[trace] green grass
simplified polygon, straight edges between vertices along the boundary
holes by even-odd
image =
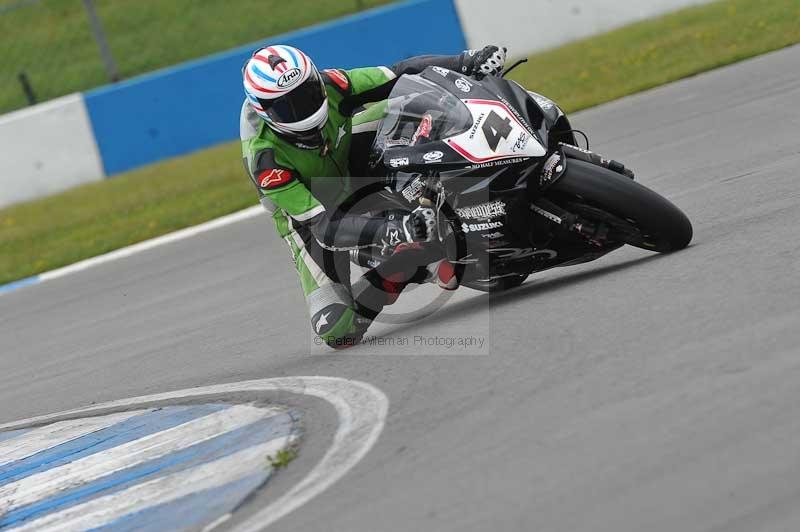
[[[51,197],[16,205],[0,210],[0,284],[71,263],[223,215],[254,204],[256,197],[251,182],[244,176],[239,142],[206,150],[196,155],[179,158],[146,167],[112,179],[78,187]]]
[[[524,85],[557,101],[565,110],[573,112],[770,51],[800,42],[800,0],[726,0],[702,6],[686,9],[667,16],[638,23],[607,34],[586,39],[531,57],[529,62],[521,66],[510,76]]]
[[[293,446],[288,448],[279,450],[274,457],[272,456],[268,456],[268,461],[271,467],[277,469],[285,468],[297,457],[298,453],[297,449]]]
[[[120,74],[125,78],[262,39],[274,35],[386,3],[390,0],[94,0]],[[0,56],[0,113],[25,106],[27,102],[17,78],[19,71],[26,72],[39,101],[105,84],[109,82],[81,0],[45,0],[3,11],[3,7],[19,4],[20,0],[0,0],[0,40],[3,52]]]
[[[207,220],[255,204],[255,192],[243,172],[238,141],[209,150],[157,164],[106,181],[77,188],[61,194],[0,210],[0,283],[12,281]],[[758,54],[800,42],[800,2],[796,0],[726,0],[638,24],[533,56],[530,63],[519,68],[512,76],[524,84],[557,100],[568,113]]]

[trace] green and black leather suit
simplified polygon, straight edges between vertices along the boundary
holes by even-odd
[[[355,189],[356,178],[364,175],[371,145],[384,108],[380,103],[364,108],[366,104],[385,101],[399,75],[418,73],[430,66],[438,66],[469,74],[469,60],[475,52],[466,52],[456,56],[422,56],[409,59],[390,67],[371,67],[348,70],[326,70],[322,74],[328,96],[329,116],[322,132],[324,143],[323,148],[306,146],[276,132],[259,118],[246,99],[242,107],[240,125],[243,156],[247,171],[258,192],[260,202],[272,216],[279,234],[289,246],[300,280],[315,334],[334,347],[356,344],[380,308],[365,311],[354,295],[367,291],[376,282],[363,278],[352,286],[349,279],[349,250],[375,245],[377,230],[383,220],[369,216],[341,215],[340,207]],[[328,230],[333,216],[338,218],[335,232]]]

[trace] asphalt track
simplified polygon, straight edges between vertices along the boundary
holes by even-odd
[[[485,336],[483,354],[459,354],[458,349],[402,349],[374,344],[340,355],[310,345],[310,328],[288,255],[264,216],[0,297],[0,422],[142,394],[248,379],[298,375],[329,375],[371,382],[390,398],[387,424],[375,447],[351,472],[323,494],[274,525],[275,530],[380,530],[717,531],[796,530],[800,527],[800,291],[798,240],[800,224],[800,76],[800,47],[794,47],[581,113],[574,123],[592,134],[594,150],[626,162],[644,183],[678,203],[695,223],[695,243],[685,251],[664,257],[629,248],[584,266],[541,274],[512,293],[492,298],[463,289],[443,310],[414,327],[382,324],[375,329],[385,337]]]

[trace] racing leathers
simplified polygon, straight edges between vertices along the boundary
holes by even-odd
[[[322,130],[323,147],[309,146],[278,133],[257,116],[247,99],[242,106],[240,124],[243,157],[246,170],[257,190],[261,204],[272,216],[278,232],[290,248],[306,301],[314,333],[331,347],[345,347],[359,342],[371,321],[410,282],[420,282],[424,275],[417,265],[388,278],[368,273],[355,283],[350,283],[350,251],[374,245],[397,245],[392,239],[402,228],[407,234],[408,226],[397,226],[399,214],[375,215],[350,213],[354,198],[366,180],[369,152],[384,107],[380,102],[365,108],[365,104],[386,100],[399,75],[419,73],[429,66],[437,66],[468,74],[478,70],[483,63],[473,50],[454,56],[423,56],[407,59],[389,68],[381,66],[344,70],[323,70],[322,77],[328,97],[329,117]]]

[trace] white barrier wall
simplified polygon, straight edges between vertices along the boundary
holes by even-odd
[[[88,182],[104,179],[103,169],[82,95],[73,94],[28,108],[0,116],[0,207],[51,194]]]
[[[520,57],[535,51],[551,48],[575,40],[611,30],[627,24],[693,5],[707,3],[712,0],[455,0],[468,45],[474,49],[490,43],[508,46],[511,57]]]

